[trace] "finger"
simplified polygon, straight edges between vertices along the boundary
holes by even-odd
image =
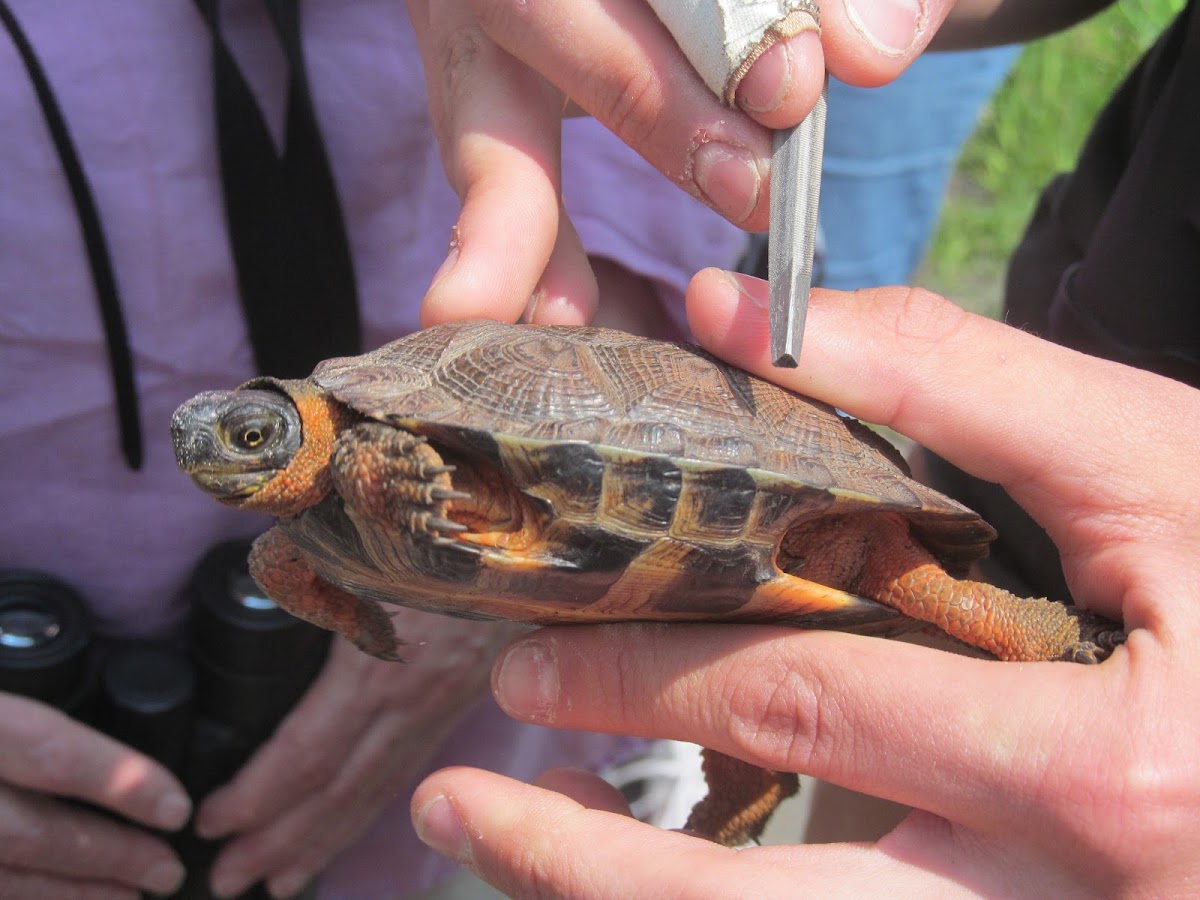
[[[771,134],[749,117],[724,107],[690,66],[670,35],[644,2],[627,0],[601,4],[573,3],[567,16],[564,4],[517,3],[506,0],[476,0],[471,5],[490,37],[547,79],[616,134],[674,182],[736,224],[758,231],[767,226],[766,182],[771,152]],[[813,77],[813,83],[793,88],[810,108],[820,90],[820,77]]]
[[[414,742],[403,740],[404,729],[393,726],[385,714],[369,730],[343,745],[337,774],[315,790],[303,795],[291,795],[291,803],[278,814],[231,838],[211,868],[211,884],[220,896],[236,896],[258,880],[265,880],[275,896],[287,896],[296,892],[369,826],[383,806],[390,802],[426,764],[442,735],[421,730]]]
[[[629,803],[618,789],[592,773],[584,770],[564,767],[551,769],[542,773],[534,782],[536,786],[558,793],[570,798],[588,809],[603,810],[627,816],[632,815]]]
[[[827,69],[831,75],[852,85],[863,87],[879,86],[893,81],[923,52],[957,0],[825,0],[820,3],[822,18],[822,38]]]
[[[264,826],[307,797],[325,788],[338,777],[346,761],[346,748],[353,748],[368,729],[379,707],[375,694],[362,689],[361,671],[381,663],[361,653],[346,641],[334,641],[329,657],[317,679],[276,730],[229,783],[206,797],[197,812],[195,828],[203,837],[213,839]]]
[[[182,827],[190,816],[191,804],[184,789],[173,775],[151,759],[73,720],[58,711],[29,699],[0,693],[0,780],[37,792],[69,797],[94,803],[149,826],[172,831]]]
[[[61,878],[40,873],[8,868],[0,864],[0,900],[77,900],[140,900],[141,894],[137,889],[95,882]]]
[[[1177,473],[1200,472],[1196,445],[1177,422],[1200,420],[1200,393],[1169,379],[1083,355],[966,311],[929,292],[907,288],[883,288],[846,294],[813,290],[799,368],[785,371],[769,364],[766,283],[707,270],[695,278],[688,295],[689,321],[701,345],[732,363],[913,438],[979,478],[1000,483],[1047,528],[1066,559],[1089,555],[1089,548],[1125,543],[1142,554],[1149,552],[1144,536],[1152,536],[1156,552],[1175,557],[1181,546],[1200,551],[1196,530],[1185,526],[1190,490],[1180,491]],[[1129,566],[1130,557],[1118,553],[1093,573],[1093,588],[1106,598],[1108,615],[1115,615],[1114,601],[1130,589],[1129,573],[1145,573],[1146,565]]]
[[[1038,826],[1028,808],[1057,761],[1067,772],[1091,773],[1117,763],[1121,756],[1107,740],[1109,700],[1127,688],[1130,672],[1116,659],[1095,667],[1055,664],[1003,666],[1004,678],[997,678],[997,662],[964,658],[918,646],[844,634],[735,626],[659,626],[639,625],[546,629],[511,645],[494,669],[493,690],[500,705],[515,718],[546,726],[679,739],[694,742],[772,769],[805,773],[856,790],[909,805],[985,830],[1015,828],[1028,835]],[[1069,795],[1072,785],[1062,784],[1064,805],[1079,809],[1081,822],[1093,819],[1092,798]],[[958,722],[962,730],[949,739],[928,723]],[[902,683],[878,674],[903,671]],[[1080,722],[1081,730],[1065,730],[1064,722]]]
[[[299,888],[371,823],[380,808],[409,783],[457,720],[462,709],[485,687],[487,667],[498,643],[513,633],[509,626],[466,622],[402,609],[394,625],[412,641],[413,662],[403,665],[371,659],[343,640],[335,642],[329,660],[316,682],[274,735],[229,785],[204,801],[197,816],[197,831],[209,836],[235,834],[212,867],[211,878],[222,894],[234,894],[262,878],[280,895]]]
[[[142,830],[44,796],[0,784],[0,865],[35,873],[51,880],[72,879],[123,886],[128,890],[140,889],[164,894],[179,888],[185,875],[183,867],[165,842]]]
[[[463,204],[449,253],[428,291],[421,310],[423,326],[470,317],[486,317],[515,322],[525,309],[552,253],[558,233],[560,118],[564,98],[548,84],[490,41],[461,4],[411,1],[409,7],[425,67],[431,117],[440,144],[447,176]]]
[[[414,827],[424,842],[468,868],[509,896],[616,898],[703,896],[725,897],[870,896],[883,882],[892,896],[946,896],[953,883],[869,847],[845,845],[800,848],[764,847],[736,852],[682,833],[661,830],[606,810],[588,808],[573,799],[493,774],[464,767],[437,772],[416,788],[412,802]],[[953,868],[961,868],[966,852],[960,852]],[[935,837],[945,857],[946,840]]]
[[[478,770],[455,768],[436,773],[418,787],[412,799],[413,821],[419,837],[430,846],[469,868],[509,896],[590,897],[679,896],[679,889],[699,872],[736,864],[736,854],[700,839],[660,830],[606,810],[594,810],[559,794]],[[658,862],[649,872],[641,854],[648,854]],[[620,889],[612,875],[621,871]]]
[[[524,321],[547,325],[587,325],[595,314],[599,300],[598,283],[581,240],[564,208],[560,207],[558,222],[558,233],[553,251],[523,316]]]
[[[412,661],[402,665],[369,657],[345,639],[334,640],[324,668],[304,696],[230,784],[206,798],[197,812],[196,829],[205,837],[216,838],[269,825],[303,799],[325,790],[348,773],[349,747],[357,758],[373,759],[365,750],[379,742],[383,749],[411,734],[435,735],[451,727],[463,710],[487,688],[488,673],[496,652],[520,628],[504,622],[476,622],[400,608],[393,615],[393,627],[410,642],[405,648]],[[399,752],[394,765],[380,769],[394,774],[404,766]]]
[[[738,107],[760,124],[772,129],[789,127],[803,119],[814,105],[824,79],[824,60],[819,34],[814,31],[805,31],[791,38],[774,44],[761,55],[739,82],[735,97]]]
[[[770,135],[761,125],[777,128],[796,124],[813,107],[827,71],[852,85],[871,86],[893,81],[927,45],[953,3],[949,0],[832,0],[822,5],[822,34],[803,33],[764,53],[742,81],[736,99],[749,116],[731,114],[688,64],[675,41],[646,5],[635,0],[602,4],[575,4],[566,16],[563,4],[532,4],[511,0],[472,0],[485,29],[494,40],[543,75],[679,185],[701,199],[732,222],[750,230],[763,230],[767,225],[766,174],[769,167]]]

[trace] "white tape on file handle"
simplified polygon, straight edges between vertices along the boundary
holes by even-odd
[[[739,82],[755,61],[776,42],[807,30],[819,30],[819,10],[813,0],[647,0],[706,84],[727,104],[732,105]]]

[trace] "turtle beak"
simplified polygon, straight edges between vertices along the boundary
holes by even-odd
[[[273,391],[245,390],[202,393],[180,406],[172,417],[171,434],[177,464],[203,490],[221,502],[236,506],[253,496],[286,467],[299,448],[301,437],[299,416],[289,398]]]

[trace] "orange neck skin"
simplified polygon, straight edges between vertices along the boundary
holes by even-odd
[[[295,404],[300,416],[303,438],[300,448],[288,466],[263,487],[239,505],[241,509],[269,514],[280,518],[292,516],[317,503],[327,495],[331,486],[329,463],[335,441],[342,431],[360,417],[306,380],[276,381]]]

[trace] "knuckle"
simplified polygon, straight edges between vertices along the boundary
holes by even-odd
[[[512,895],[530,898],[549,898],[585,896],[587,892],[582,885],[577,861],[564,854],[553,832],[545,830],[526,829],[521,842],[515,847],[508,858],[502,861],[503,881],[517,889]]]
[[[39,900],[138,900],[139,894],[136,890],[111,884],[61,878],[51,875],[8,867],[0,864],[0,900],[28,900],[33,897]]]
[[[914,287],[905,288],[900,304],[894,306],[894,319],[892,325],[896,337],[907,351],[924,354],[933,352],[960,334],[970,323],[971,315],[959,306],[926,289]]]
[[[972,315],[957,305],[926,289],[906,287],[899,298],[892,292],[885,292],[878,298],[876,310],[879,327],[890,361],[884,363],[892,386],[880,418],[904,433],[906,423],[914,417],[921,418],[919,413],[927,398],[927,386],[912,376],[915,362],[924,361],[936,365],[937,357],[948,346],[979,345],[979,341],[968,334],[973,320]]]
[[[26,783],[39,789],[54,793],[73,793],[74,774],[77,770],[79,761],[77,749],[71,735],[60,729],[40,729],[30,735],[23,754],[26,772]]]
[[[1150,862],[1145,853],[1146,847],[1167,847],[1178,840],[1180,822],[1200,805],[1192,761],[1170,752],[1155,754],[1142,748],[1126,746],[1122,748],[1111,748],[1106,762],[1107,778],[1079,776],[1070,789],[1072,806],[1083,809],[1069,820],[1069,826],[1076,840],[1121,870],[1132,871]]]
[[[474,18],[490,38],[502,46],[511,47],[521,33],[537,26],[539,9],[527,0],[467,0]]]
[[[450,99],[459,97],[471,89],[480,65],[480,59],[485,50],[486,37],[476,25],[463,25],[448,32],[444,37],[441,70],[442,87]]]
[[[635,673],[640,663],[635,652],[618,647],[613,661],[612,676],[615,681],[615,690],[605,691],[606,695],[615,700],[615,714],[620,722],[636,723],[644,714],[645,710],[636,687],[640,682]]]
[[[826,771],[831,760],[837,756],[840,730],[835,724],[843,719],[837,701],[838,691],[830,689],[819,676],[788,663],[780,672],[761,667],[758,672],[741,674],[732,683],[729,695],[730,735],[736,754],[773,768],[789,771]]]
[[[627,73],[622,80],[605,84],[589,106],[592,114],[629,145],[638,147],[650,144],[664,112],[664,95],[657,77],[651,70],[636,69]]]
[[[302,791],[325,789],[336,775],[338,767],[334,759],[325,753],[313,753],[310,748],[293,742],[294,752],[287,754],[295,761],[294,780]]]
[[[6,816],[2,831],[4,839],[0,857],[6,864],[35,871],[43,868],[55,850],[50,834],[50,829],[47,822],[39,817],[19,814],[15,816]]]

